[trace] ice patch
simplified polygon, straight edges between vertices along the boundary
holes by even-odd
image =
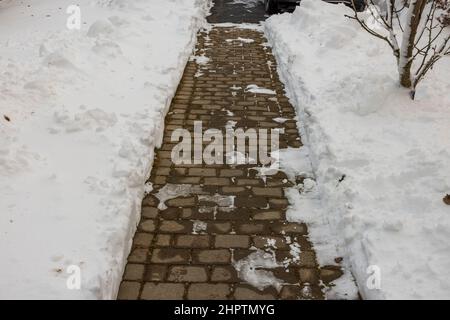
[[[199,186],[195,186],[188,184],[172,184],[168,183],[163,188],[159,189],[155,196],[160,201],[158,205],[158,209],[163,210],[167,209],[165,203],[167,200],[174,199],[180,197],[185,197],[193,194],[203,192]]]
[[[287,121],[289,120],[289,119],[281,117],[276,117],[278,118],[273,118],[273,122],[274,121],[278,123],[282,124]]]
[[[206,54],[201,54],[203,55],[195,56],[192,58],[197,64],[203,66],[208,64],[206,63],[208,63],[210,59],[206,56],[204,55]]]
[[[300,254],[301,252],[300,245],[296,242],[293,243],[289,245],[290,250],[290,254],[292,257],[292,259],[290,263],[295,263],[300,261]]]
[[[241,41],[239,42],[248,43],[252,43],[255,41],[252,39],[239,37],[235,39],[227,39],[226,42]]]
[[[264,269],[273,269],[283,266],[277,263],[274,252],[266,252],[258,249],[239,261],[233,262],[234,267],[238,273],[239,278],[253,286],[261,291],[268,287],[272,286],[279,291],[281,290],[283,284],[282,280],[275,277],[271,271]]]
[[[263,28],[261,24],[243,23],[238,23],[240,24],[234,23],[230,23],[227,22],[223,23],[218,23],[210,24],[211,27],[216,27],[231,28],[244,29],[258,31],[263,31]]]
[[[234,208],[234,200],[236,196],[232,195],[226,195],[216,194],[214,195],[199,195],[198,198],[199,201],[214,202],[217,206],[221,207]]]
[[[255,84],[251,84],[247,86],[245,91],[257,94],[267,94],[274,95],[277,93],[273,90],[272,90],[260,87]]]
[[[311,161],[310,161],[308,148],[304,146],[300,148],[288,148],[279,150],[279,164],[280,168],[288,177],[292,182],[295,182],[296,177],[300,176],[307,177],[312,177],[312,172]]]
[[[276,249],[277,249],[276,243],[276,239],[270,238],[268,238],[266,242],[265,247]]]
[[[193,220],[193,227],[192,234],[198,234],[202,232],[207,230],[207,223],[199,220],[195,220],[194,222]]]

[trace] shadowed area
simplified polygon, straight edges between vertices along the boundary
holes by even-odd
[[[262,0],[213,0],[214,5],[211,11],[211,15],[207,19],[209,23],[223,23],[227,22],[234,23],[258,23],[266,19],[264,8],[264,4]]]

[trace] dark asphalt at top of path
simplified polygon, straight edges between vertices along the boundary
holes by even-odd
[[[265,15],[264,5],[263,1],[251,1],[247,4],[243,3],[238,3],[245,1],[233,0],[213,0],[214,5],[211,10],[211,15],[207,17],[208,23],[258,23],[265,20],[268,16]]]

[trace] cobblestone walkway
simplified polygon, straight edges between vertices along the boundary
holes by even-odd
[[[171,160],[171,151],[175,144],[171,139],[172,131],[181,127],[193,131],[194,121],[203,121],[203,129],[216,128],[224,132],[231,122],[235,128],[283,128],[285,133],[280,136],[280,148],[302,146],[296,125],[294,109],[284,95],[283,86],[277,76],[276,63],[262,33],[256,30],[214,26],[209,32],[200,31],[195,56],[208,58],[193,58],[188,64],[166,119],[164,143],[157,153],[150,181],[155,189],[143,200],[142,216],[120,289],[118,299],[323,299],[323,286],[341,274],[338,268],[320,269],[310,242],[306,225],[286,222],[285,215],[289,203],[284,194],[284,188],[293,186],[282,171],[262,179],[252,165],[175,165]],[[165,201],[166,210],[158,198],[162,188],[181,188],[187,186],[188,191],[175,198]],[[252,84],[275,91],[275,94],[251,93],[246,87]],[[260,286],[266,276],[271,286]],[[275,117],[289,119],[282,123],[274,121]],[[263,259],[264,263],[254,263]]]

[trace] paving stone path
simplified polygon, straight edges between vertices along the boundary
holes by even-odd
[[[305,224],[287,222],[285,216],[289,204],[283,189],[294,185],[281,170],[274,176],[258,177],[257,165],[221,165],[191,164],[175,165],[171,159],[171,151],[177,142],[170,142],[174,129],[183,128],[193,131],[194,121],[202,121],[203,129],[216,128],[225,133],[231,122],[235,128],[283,128],[285,133],[280,135],[280,148],[302,146],[295,120],[295,112],[285,95],[276,71],[276,62],[262,32],[258,30],[213,26],[211,30],[199,32],[195,54],[188,63],[166,119],[163,145],[157,152],[150,180],[154,190],[144,198],[142,205],[142,217],[137,230],[119,294],[118,299],[323,299],[324,285],[341,274],[338,268],[321,269],[317,263],[315,253],[308,238],[308,231]],[[163,188],[177,190],[180,196],[165,201],[166,209],[158,197]],[[275,94],[253,93],[245,89],[252,84],[275,91]],[[253,275],[260,281],[267,276],[275,285],[257,288],[259,283],[253,283],[249,276]],[[259,266],[253,262],[257,257],[266,262]],[[273,120],[282,117],[289,120],[282,123]]]

